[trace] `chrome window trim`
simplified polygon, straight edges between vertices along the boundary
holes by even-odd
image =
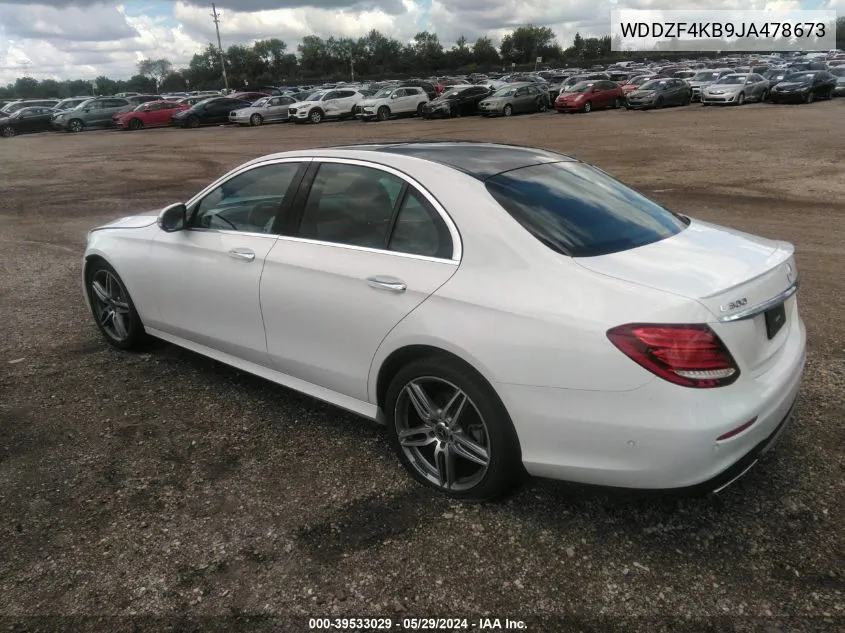
[[[275,240],[280,237],[278,234],[272,233],[251,232],[245,231],[238,231],[230,229],[195,228],[188,228],[187,231],[199,233],[213,233],[237,236],[261,237]]]
[[[799,287],[799,281],[797,280],[785,290],[772,298],[745,310],[734,314],[720,317],[718,322],[727,323],[750,319],[782,303],[794,295],[797,291]]]
[[[434,208],[446,225],[452,239],[452,257],[447,259],[416,256],[436,261],[445,261],[460,262],[462,258],[462,241],[456,225],[445,209],[433,195],[415,179],[405,172],[383,164],[364,160],[338,157],[316,157],[311,160],[321,163],[335,163],[355,165],[380,170],[395,176],[418,190]],[[316,240],[306,240],[308,241],[357,248],[365,248],[337,243],[320,242]],[[383,249],[364,249],[379,252],[398,254],[404,253]]]
[[[307,163],[313,162],[314,158],[302,156],[304,157],[287,157],[271,159],[253,163],[253,162],[248,163],[228,172],[203,189],[188,201],[185,206],[189,209],[194,205],[199,202],[214,189],[233,178],[241,174],[256,168],[273,164],[294,162]]]
[[[349,250],[388,255],[437,263],[449,264],[455,266],[460,265],[460,260],[419,255],[397,251],[375,248],[358,246],[335,242],[329,242],[300,237],[279,235],[277,239],[281,241],[310,244],[322,246],[341,248]]]
[[[374,249],[345,244],[272,234],[245,232],[223,229],[212,229],[187,227],[191,231],[216,232],[225,234],[263,236],[346,248],[371,252],[379,252],[431,261],[460,263],[462,256],[462,240],[456,224],[437,198],[410,175],[396,168],[379,163],[358,159],[335,157],[296,156],[270,159],[244,165],[225,174],[200,191],[186,203],[189,217],[193,216],[194,206],[215,189],[231,179],[254,169],[275,164],[294,163],[336,163],[362,166],[386,172],[402,180],[420,192],[439,215],[446,225],[452,239],[452,258],[438,258],[405,253],[384,249]]]

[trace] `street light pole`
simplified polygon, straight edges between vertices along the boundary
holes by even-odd
[[[228,94],[229,87],[226,70],[225,60],[220,36],[219,25],[220,18],[218,13],[217,13],[215,4],[213,2],[212,7],[213,11],[212,15],[215,25],[218,44],[218,50],[220,58],[225,89]]]

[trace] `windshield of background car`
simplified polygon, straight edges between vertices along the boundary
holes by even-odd
[[[743,85],[746,80],[746,75],[729,75],[722,78],[716,83],[720,85]]]
[[[639,76],[629,81],[629,84],[639,86],[651,80],[651,77],[647,76]]]
[[[557,252],[575,257],[588,257],[610,254],[646,245],[673,236],[686,228],[686,224],[676,215],[594,167],[576,161],[565,161],[511,170],[488,179],[485,183],[489,192],[510,215],[541,242]]]
[[[462,88],[458,89],[451,89],[445,92],[440,96],[444,99],[450,99],[458,97],[466,88]]]
[[[392,93],[394,89],[392,88],[384,88],[375,93],[373,98],[378,99],[384,98],[388,98]]]
[[[845,67],[834,67],[829,70],[829,72],[833,75],[837,77],[845,77]]]
[[[575,92],[582,93],[587,91],[595,85],[594,82],[582,82],[577,84],[576,84],[569,89],[568,92]]]
[[[251,103],[252,108],[253,107],[261,107],[268,103],[270,101],[271,97],[263,97],[258,99]]]
[[[796,73],[788,75],[784,78],[785,83],[786,82],[807,83],[811,83],[815,76],[815,73]]]
[[[641,88],[643,90],[660,90],[664,88],[667,84],[667,80],[651,80],[642,85]]]
[[[698,72],[692,79],[692,81],[702,81],[700,82],[709,81],[713,81],[719,78],[719,72]]]
[[[507,87],[509,88],[503,88],[495,92],[490,98],[499,98],[513,96],[516,92],[518,88]]]

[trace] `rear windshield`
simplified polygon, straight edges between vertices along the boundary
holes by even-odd
[[[540,241],[557,252],[575,257],[591,257],[623,251],[652,243],[675,235],[687,226],[681,218],[599,170],[586,164],[572,161],[531,166],[502,173],[485,181],[488,191],[509,214]]]

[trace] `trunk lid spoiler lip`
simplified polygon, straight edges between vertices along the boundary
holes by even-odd
[[[718,322],[727,323],[750,319],[782,303],[794,295],[798,290],[800,281],[796,280],[785,290],[771,298],[756,305],[736,313],[719,317]]]

